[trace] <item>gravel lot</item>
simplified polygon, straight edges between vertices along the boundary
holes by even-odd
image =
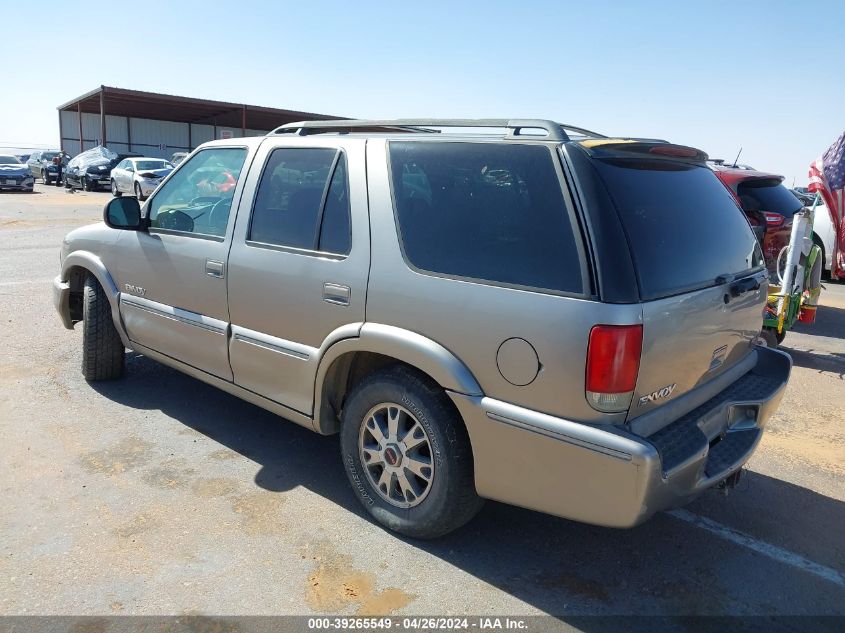
[[[58,272],[58,248],[66,231],[99,219],[109,193],[74,193],[37,184],[35,194],[0,194],[0,316],[4,330],[0,369],[0,614],[531,614],[552,613],[563,619],[588,614],[845,614],[845,284],[827,283],[816,325],[789,334],[784,344],[796,363],[788,391],[739,489],[726,497],[712,491],[682,511],[661,515],[634,530],[622,531],[587,526],[491,502],[467,528],[436,542],[415,542],[391,535],[367,520],[349,488],[340,463],[337,440],[316,435],[141,356],[131,353],[125,380],[88,386],[80,375],[80,332],[64,330],[52,307],[50,281]]]

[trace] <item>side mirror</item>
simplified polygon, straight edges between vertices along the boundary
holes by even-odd
[[[122,197],[120,198],[114,198],[107,203],[104,209],[104,221],[106,225],[112,228],[124,230],[143,231],[147,230],[146,219],[142,217],[140,204],[136,198],[132,197]]]

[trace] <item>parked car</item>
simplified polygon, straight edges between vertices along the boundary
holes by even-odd
[[[31,154],[20,154],[15,156],[23,163],[27,163],[28,159],[30,158]]]
[[[761,242],[767,267],[770,272],[775,273],[779,253],[789,242],[794,214],[805,206],[782,184],[783,176],[750,169],[742,169],[711,164],[711,168],[734,196],[746,215],[748,220]]]
[[[789,355],[756,346],[767,289],[763,254],[745,218],[698,150],[663,142],[607,138],[547,121],[325,121],[285,125],[266,137],[211,141],[192,153],[142,206],[134,197],[113,198],[104,209],[104,223],[76,229],[64,239],[53,301],[66,328],[82,322],[82,372],[89,381],[121,378],[126,346],[322,434],[340,433],[341,459],[353,491],[375,521],[412,537],[435,537],[465,524],[488,498],[594,524],[621,527],[637,525],[661,509],[685,503],[709,487],[735,484],[785,389],[791,366]],[[232,189],[199,188],[200,184],[232,178]]]
[[[127,158],[119,162],[112,170],[110,176],[110,184],[112,193],[115,197],[119,197],[124,193],[134,194],[140,200],[144,200],[151,194],[164,178],[172,172],[174,167],[171,163],[163,159],[142,157],[140,158]]]
[[[110,186],[110,176],[112,168],[116,165],[119,159],[118,154],[101,145],[78,154],[69,161],[63,175],[65,188],[82,189],[89,191],[95,191],[101,188],[106,188]]]
[[[813,231],[813,242],[821,248],[823,258],[822,263],[824,274],[830,274],[832,267],[832,261],[833,243],[835,238],[835,234],[830,214],[828,209],[821,200],[815,208]],[[805,207],[812,208],[815,202],[816,197],[816,193],[802,192],[799,187],[790,190]]]
[[[815,194],[806,193],[802,192],[797,189],[789,189],[804,206],[812,206],[815,200]]]
[[[58,173],[58,167],[54,164],[53,160],[60,152],[60,150],[39,150],[32,153],[27,162],[30,171],[34,178],[39,178],[46,185],[52,184],[56,180]],[[66,166],[68,161],[67,156],[63,160],[63,165]]]
[[[189,155],[189,152],[176,152],[172,154],[171,161],[172,165],[177,166]]]
[[[831,216],[828,207],[820,203],[815,209],[813,231],[813,241],[822,249],[823,263],[823,270],[825,274],[830,274],[832,267],[832,258],[835,236],[834,228]]]
[[[27,166],[23,163],[14,155],[0,155],[0,190],[16,190],[32,192],[34,187],[34,180],[31,175]]]

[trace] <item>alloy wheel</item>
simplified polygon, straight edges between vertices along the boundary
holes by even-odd
[[[433,453],[429,436],[425,429],[410,411],[395,403],[381,403],[372,408],[365,417],[359,431],[359,452],[361,461],[370,483],[382,498],[392,505],[402,508],[411,508],[421,503],[430,492],[435,473]]]

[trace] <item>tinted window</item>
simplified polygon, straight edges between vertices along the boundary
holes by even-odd
[[[349,254],[351,246],[351,237],[350,214],[345,158],[341,157],[338,163],[328,191],[322,221],[318,250],[332,253]]]
[[[199,152],[155,192],[149,203],[149,212],[151,227],[214,236],[225,236],[234,193],[247,153],[244,148],[220,148],[214,147]]]
[[[390,157],[397,218],[405,256],[412,265],[426,271],[507,284],[578,293],[583,291],[579,254],[550,149],[543,146],[496,143],[395,142],[390,144]]]
[[[646,161],[638,159],[594,160],[618,210],[629,240],[643,299],[653,299],[713,285],[719,275],[740,273],[762,266],[762,253],[745,217],[726,188],[708,168],[667,161]]]
[[[785,187],[781,183],[779,179],[769,179],[761,180],[755,179],[744,181],[737,186],[737,193],[743,207],[746,211],[765,211],[777,213],[790,217],[802,209],[802,203]]]
[[[250,240],[267,244],[345,254],[350,250],[350,224],[345,159],[337,150],[329,148],[282,148],[272,151],[265,168],[256,195],[249,235]]]

